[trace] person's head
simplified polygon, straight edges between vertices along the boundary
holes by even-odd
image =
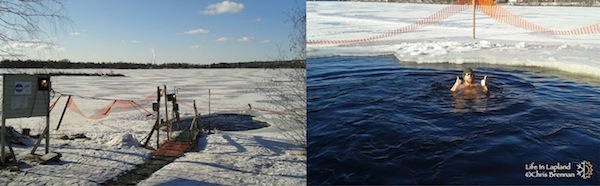
[[[474,77],[474,71],[470,68],[468,68],[463,71],[463,78],[466,82],[470,84],[473,83]]]

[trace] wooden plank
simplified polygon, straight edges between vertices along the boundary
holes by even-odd
[[[185,142],[169,142],[162,145],[165,146],[160,148],[162,149],[173,150],[177,150],[186,151],[190,144]]]
[[[17,160],[13,149],[11,143],[10,139],[9,137],[8,144],[9,145],[7,145],[9,149],[10,153],[11,156],[10,156],[14,162],[17,162]]]
[[[168,141],[170,142],[165,142],[159,149],[151,153],[151,155],[155,156],[174,157],[179,157],[189,150],[191,144],[187,142],[176,142]]]
[[[62,154],[58,153],[52,153],[54,152],[50,153],[49,153],[42,156],[39,158],[42,160],[41,164],[46,164],[50,162],[59,162],[61,157],[62,157]]]
[[[49,130],[48,125],[44,130],[35,144],[30,154],[33,154],[31,155],[35,154],[36,151],[40,144],[42,140],[46,135],[46,133],[47,135],[46,130]]]
[[[160,150],[150,153],[154,156],[169,157],[181,157],[185,153],[184,151],[168,150]]]

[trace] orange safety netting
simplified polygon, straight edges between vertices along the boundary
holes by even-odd
[[[493,0],[477,0],[476,3],[479,11],[489,16],[496,21],[517,27],[537,32],[555,35],[573,35],[596,34],[600,33],[600,23],[597,23],[575,29],[562,31],[549,29],[527,21],[505,9],[500,6]],[[472,7],[473,4],[471,0],[459,0],[437,12],[419,21],[398,29],[382,34],[366,38],[358,39],[336,40],[308,40],[306,45],[333,44],[352,44],[372,42],[376,40],[390,37],[424,28],[435,24],[454,15]]]
[[[529,22],[518,16],[513,14],[507,10],[499,6],[495,1],[491,0],[480,0],[479,3],[479,11],[489,16],[493,19],[499,22],[511,25],[517,27],[537,32],[549,34],[554,35],[577,35],[592,34],[596,34],[600,33],[600,23],[596,23],[582,27],[574,29],[568,30],[555,30],[543,27],[539,25]]]
[[[112,106],[117,102],[115,101],[114,101],[110,104],[106,106],[102,109],[91,116],[86,116],[77,106],[72,98],[71,98],[67,104],[67,108],[72,111],[85,117],[91,119],[101,119],[107,117],[111,110],[112,110]]]
[[[122,110],[122,111],[134,109],[140,109],[148,113],[147,116],[154,115],[142,106],[134,101],[130,100],[110,100],[103,98],[87,98],[90,99],[99,99],[103,100],[112,101],[110,103],[94,113],[93,115],[89,116],[83,113],[74,100],[74,97],[70,96],[67,101],[66,107],[71,111],[89,119],[96,120],[105,118],[109,116],[114,109]],[[220,106],[216,105],[211,107],[211,110],[216,111],[234,111],[247,110],[253,108],[249,105],[245,105],[237,107],[228,107]],[[140,101],[142,104],[148,104],[156,101],[157,94],[153,94]],[[283,111],[277,111],[269,110],[265,109],[255,108],[256,110],[261,111],[266,113],[279,114],[290,114]],[[193,110],[194,106],[181,100],[177,102],[180,105]],[[66,96],[66,94],[61,94],[61,96],[52,104],[51,109],[53,109],[56,105],[62,96]],[[202,110],[208,110],[208,106],[198,106],[195,108]]]
[[[105,106],[94,114],[90,116],[86,116],[79,108],[72,97],[71,96],[68,100],[66,107],[70,110],[76,113],[89,119],[97,120],[98,119],[102,119],[108,117],[113,109],[126,110],[137,109],[141,109],[147,113],[148,113],[147,116],[152,115],[152,114],[134,101],[130,100],[112,100],[109,104]],[[152,96],[150,96],[145,99],[141,101],[144,102],[145,100],[149,100]],[[58,101],[59,97],[55,103],[53,104],[52,108],[55,108],[54,107]],[[152,97],[156,98],[156,94]],[[61,97],[63,96],[65,95],[61,95]]]

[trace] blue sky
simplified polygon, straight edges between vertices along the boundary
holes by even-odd
[[[56,36],[54,52],[49,52],[33,54],[30,58],[52,59],[56,60],[67,59],[76,62],[126,62],[149,63],[153,57],[152,48],[156,52],[156,63],[182,62],[203,64],[221,62],[235,62],[273,60],[281,58],[279,54],[279,50],[289,51],[289,34],[292,30],[289,13],[292,9],[305,8],[305,0],[234,0],[230,1],[216,0],[179,0],[175,1],[159,0],[67,0],[65,4],[65,14],[73,21]],[[286,55],[285,59],[291,59],[293,55]]]

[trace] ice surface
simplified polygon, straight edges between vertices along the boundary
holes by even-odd
[[[477,12],[476,27],[476,41],[471,38],[471,25],[472,11],[466,10],[434,24],[414,31],[364,43],[324,44],[307,44],[307,53],[309,57],[394,55],[401,62],[434,63],[479,63],[554,68],[573,73],[600,76],[600,34],[570,35],[554,35],[530,30],[498,22],[481,12]],[[334,2],[307,2],[307,41],[363,39],[387,33],[419,21],[450,5],[386,3]],[[525,20],[549,29],[560,30],[569,30],[600,23],[599,7],[549,7],[501,6],[503,8]]]

